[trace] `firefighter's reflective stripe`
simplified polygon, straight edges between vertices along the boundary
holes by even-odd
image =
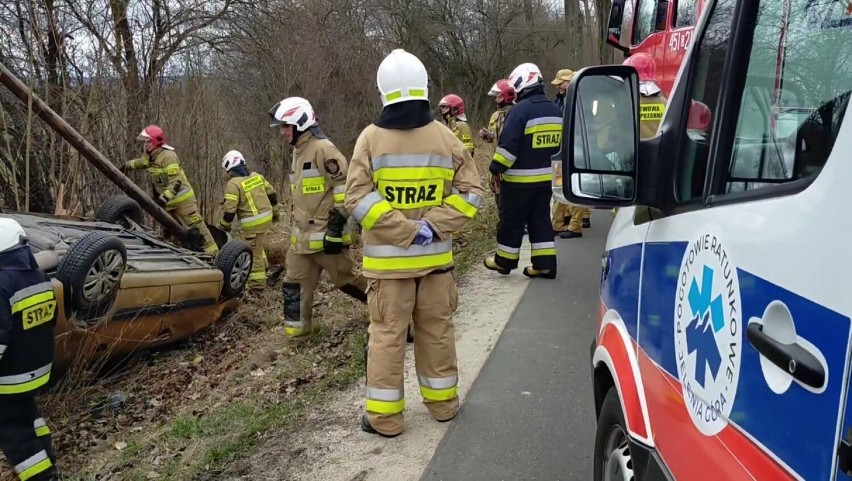
[[[325,236],[325,231],[321,231],[319,232],[313,232],[309,234],[309,244],[308,249],[314,251],[318,251],[323,249],[323,240]],[[291,245],[296,245],[298,241],[298,238],[301,234],[301,230],[297,227],[292,227],[291,240]],[[350,245],[352,241],[350,233],[344,233],[341,239],[344,245]]]
[[[393,415],[401,413],[405,410],[405,406],[404,393],[403,389],[392,389],[374,388],[369,386],[365,388],[366,408],[367,411],[383,415]]]
[[[515,248],[503,245],[504,244],[498,244],[498,249],[496,255],[507,259],[514,260],[519,259],[520,248]]]
[[[416,270],[434,267],[440,267],[452,263],[453,259],[452,246],[452,238],[444,241],[430,243],[424,246],[413,244],[406,249],[390,245],[365,245],[363,252],[363,268],[375,271],[404,270]]]
[[[49,381],[52,364],[50,363],[46,365],[28,373],[0,377],[0,395],[6,395],[19,394],[32,391],[43,386]]]
[[[304,330],[304,324],[300,319],[299,321],[285,320],[284,327],[285,333],[290,336],[297,336],[302,334]]]
[[[18,475],[20,480],[25,481],[49,469],[53,466],[45,450],[42,450],[37,453],[26,460],[16,465],[14,468]]]
[[[237,195],[233,194],[224,194],[224,199],[227,201],[238,201],[239,197]]]
[[[528,121],[525,127],[524,134],[531,136],[531,147],[534,149],[547,149],[561,146],[562,124],[562,118],[558,117],[539,117]]]
[[[53,290],[52,283],[48,281],[29,286],[14,293],[9,299],[12,315],[22,310],[45,300],[42,298],[35,298],[33,297],[39,294],[43,294],[47,292],[51,293],[50,299],[53,299]],[[26,300],[28,302],[22,302]],[[32,300],[28,298],[33,298]]]
[[[514,163],[517,159],[517,157],[509,152],[509,151],[499,146],[496,150],[492,160],[498,163],[507,167],[507,168],[511,168]]]
[[[56,311],[56,304],[55,295],[51,282],[43,282],[38,284],[22,289],[14,293],[10,298],[11,310],[11,315],[20,314],[23,329],[27,330],[49,322],[54,319]]]
[[[179,174],[181,170],[179,165],[177,164],[171,164],[169,165],[164,167],[163,170],[167,175],[173,176]]]
[[[148,173],[152,175],[160,175],[165,174],[165,170],[164,168],[154,167],[149,167],[147,170]]]
[[[246,228],[254,227],[266,224],[271,222],[273,215],[272,211],[268,211],[259,214],[244,218],[241,218],[240,221],[241,225]]]
[[[405,94],[402,90],[394,90],[382,95],[386,103],[395,100],[405,97],[411,99],[427,99],[426,90],[417,88],[409,88]]]
[[[373,226],[384,214],[393,210],[389,203],[377,192],[373,191],[360,200],[353,211],[353,215],[365,230],[370,230]]]
[[[194,197],[194,192],[192,188],[186,186],[182,186],[181,190],[171,198],[167,195],[172,192],[168,190],[163,194],[168,200],[166,206],[173,206],[190,199]]]
[[[418,375],[421,395],[427,402],[432,401],[437,402],[450,400],[457,397],[457,389],[458,375],[440,378],[431,378],[424,376]]]
[[[538,169],[509,169],[501,176],[504,181],[516,183],[526,183],[551,182],[553,174],[552,172],[552,168],[542,168]]]
[[[345,200],[346,185],[342,185],[334,188],[333,191],[333,198],[335,203],[343,203]]]
[[[539,132],[552,132],[556,131],[561,132],[562,128],[563,119],[559,117],[540,117],[529,120],[526,124],[524,134],[527,135]]]
[[[377,182],[381,180],[389,181],[402,180],[415,180],[422,181],[430,179],[437,179],[452,181],[455,173],[452,158],[447,156],[428,154],[400,154],[396,155],[386,154],[372,159],[373,181]]]
[[[301,181],[302,189],[302,194],[315,194],[325,192],[325,179],[317,169],[308,169],[302,171]]]
[[[265,281],[266,279],[266,271],[265,269],[262,269],[258,270],[252,270],[249,276],[249,281]]]
[[[264,187],[264,180],[262,177],[253,175],[241,182],[240,186],[243,190],[246,196],[246,200],[253,215],[245,219],[241,219],[241,225],[248,227],[259,225],[264,223],[262,220],[251,225],[247,225],[246,221],[253,221],[257,220],[259,213],[253,198],[251,191],[259,187]],[[271,210],[268,214],[271,222]],[[265,214],[259,214],[262,216]]]
[[[454,193],[444,198],[444,203],[445,203],[453,207],[464,215],[469,218],[473,218],[481,204],[481,196],[471,193],[460,194]]]
[[[289,176],[290,188],[291,192],[295,191],[296,185],[296,181],[295,174],[289,174]]]
[[[52,434],[48,427],[44,418],[37,418],[34,422],[34,428],[36,436],[40,437]]]
[[[547,242],[531,243],[531,256],[556,255],[555,242]]]

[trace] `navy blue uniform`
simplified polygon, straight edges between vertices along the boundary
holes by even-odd
[[[518,262],[525,226],[527,226],[531,245],[532,265],[534,269],[556,271],[556,255],[550,216],[550,210],[552,173],[551,158],[560,151],[562,130],[562,111],[544,93],[543,87],[536,87],[521,96],[506,118],[489,171],[501,177],[501,197],[497,238],[498,247],[494,262],[503,269],[514,269],[518,267]]]
[[[50,432],[36,405],[35,396],[49,382],[52,365],[57,303],[53,287],[47,275],[40,270],[29,246],[24,245],[0,253],[0,447],[21,478],[36,481],[53,479],[55,459]]]

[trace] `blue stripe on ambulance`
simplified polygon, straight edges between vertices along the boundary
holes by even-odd
[[[843,389],[850,325],[849,318],[741,269],[738,269],[742,306],[742,358],[737,392],[730,419],[804,479],[829,479],[835,454],[835,441],[838,428],[839,402]],[[814,344],[825,356],[828,367],[828,384],[822,394],[813,394],[794,382],[784,394],[779,395],[770,390],[762,372],[757,352],[746,339],[745,329],[750,317],[761,318],[767,305],[775,299],[784,302],[792,314],[798,335]],[[687,242],[645,243],[639,335],[639,344],[646,354],[672,376],[678,378],[674,340],[674,311],[678,272],[687,246]],[[643,249],[640,243],[609,250],[610,273],[602,284],[601,295],[607,307],[617,310],[624,320],[631,337],[636,338],[636,316],[639,279],[638,258]]]

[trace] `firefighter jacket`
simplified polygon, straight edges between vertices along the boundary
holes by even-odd
[[[499,138],[503,130],[505,122],[505,119],[512,106],[510,103],[499,107],[497,109],[491,116],[489,121],[488,128],[490,136],[485,140],[490,143]]]
[[[474,154],[475,148],[473,141],[471,129],[467,122],[451,117],[448,122],[448,127],[462,143],[465,150],[467,150],[472,155]]]
[[[254,172],[246,176],[235,176],[230,178],[225,186],[222,224],[226,229],[230,228],[230,222],[235,214],[239,219],[243,232],[250,233],[267,231],[271,224],[273,216],[273,205],[272,201],[276,196],[272,186],[260,173]]]
[[[305,131],[296,141],[290,175],[290,184],[293,197],[293,217],[291,231],[291,248],[295,254],[308,254],[323,251],[323,240],[328,226],[329,216],[332,209],[336,209],[345,215],[344,200],[348,164],[346,159],[330,140],[321,133],[319,137],[310,131]],[[348,223],[343,232],[343,245],[351,245],[351,235]]]
[[[132,170],[146,169],[151,177],[156,194],[163,197],[166,201],[166,210],[171,210],[181,203],[195,198],[193,189],[180,165],[178,157],[171,146],[163,146],[137,159],[126,162],[125,167]]]
[[[640,134],[640,139],[652,138],[656,133],[666,109],[667,98],[660,92],[650,95],[645,95],[640,92],[640,124],[639,128]]]
[[[363,228],[363,276],[370,278],[389,278],[400,279],[421,277],[435,270],[448,269],[453,265],[452,235],[474,217],[480,205],[483,193],[479,174],[472,158],[461,142],[441,123],[433,121],[420,127],[406,130],[388,129],[372,124],[362,131],[355,145],[346,187],[346,207]],[[424,246],[412,244],[421,227],[415,220],[424,220],[434,233],[432,242]]]
[[[561,150],[562,122],[561,112],[557,106],[544,95],[543,87],[539,87],[524,96],[511,110],[507,117],[488,171],[494,174],[499,174],[502,182],[524,187],[542,187],[551,188],[552,173],[551,158]]]
[[[49,277],[40,270],[29,246],[23,246],[0,253],[0,399],[17,395],[33,395],[49,382],[51,372],[54,342],[53,335],[57,311],[57,300]]]

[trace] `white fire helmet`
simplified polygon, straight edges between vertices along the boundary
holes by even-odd
[[[424,65],[416,56],[402,49],[394,49],[381,63],[377,72],[377,86],[380,93],[383,106],[414,100],[428,100],[428,74]]]
[[[508,79],[509,83],[517,94],[525,89],[543,82],[543,77],[539,68],[534,63],[523,63],[515,68],[510,75]]]
[[[0,253],[17,247],[27,241],[27,235],[19,223],[11,218],[0,218]]]
[[[246,162],[244,157],[239,151],[235,150],[231,150],[225,154],[222,160],[222,167],[226,172],[230,172],[234,168],[240,166],[245,166]]]
[[[317,123],[315,113],[309,101],[300,97],[288,97],[278,103],[269,111],[271,118],[270,127],[276,127],[282,125],[291,125],[295,126],[297,131],[304,132]]]

